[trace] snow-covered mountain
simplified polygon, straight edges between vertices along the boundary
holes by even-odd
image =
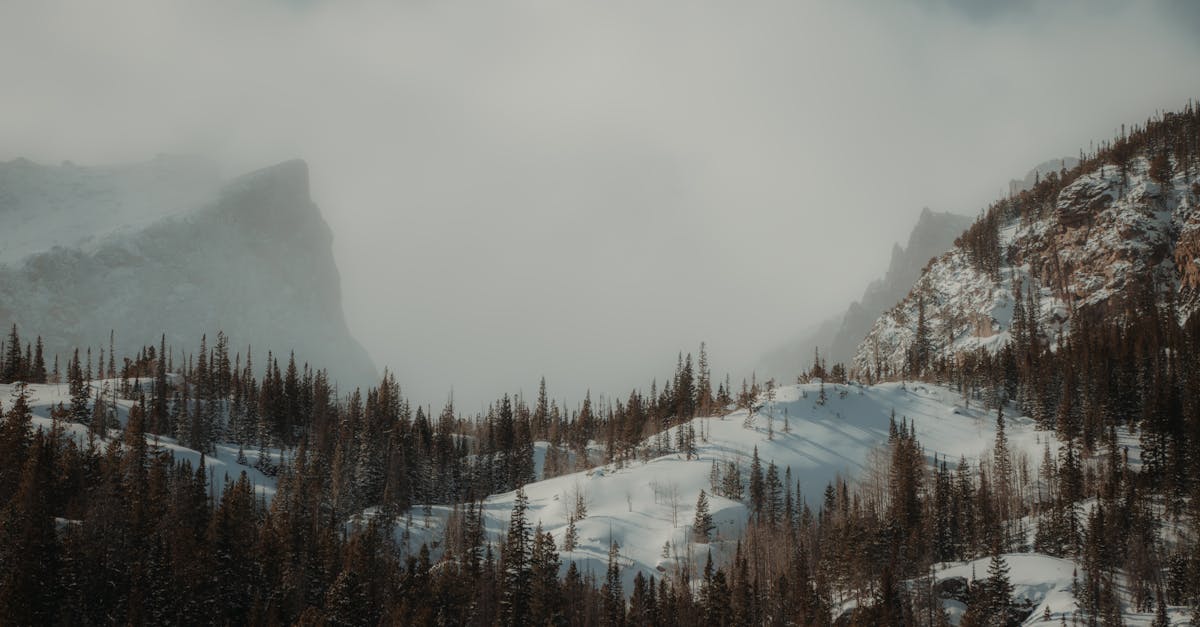
[[[19,159],[0,166],[0,324],[17,323],[25,335],[41,334],[51,355],[79,346],[107,347],[110,329],[115,333],[118,354],[132,354],[166,334],[168,344],[193,351],[206,331],[211,342],[219,329],[231,339],[231,353],[252,345],[259,364],[269,349],[285,357],[293,349],[299,359],[329,369],[331,376],[349,384],[375,383],[376,368],[347,328],[342,308],[340,281],[332,252],[332,233],[309,195],[307,164],[292,160],[223,183],[212,165],[196,158],[160,157],[145,163],[113,167],[43,166]]]
[[[926,208],[921,212],[905,246],[894,244],[888,269],[885,275],[868,286],[860,300],[851,304],[841,317],[827,320],[795,340],[773,351],[764,357],[762,365],[767,374],[790,381],[801,369],[807,369],[812,363],[815,349],[819,349],[827,364],[847,363],[854,357],[858,344],[867,333],[877,318],[904,297],[931,258],[951,248],[955,239],[972,223],[972,218],[946,212],[934,212]]]
[[[1124,173],[1118,165],[1093,160],[1060,178],[1056,173],[1032,189],[996,204],[990,223],[973,226],[998,249],[993,268],[979,261],[980,253],[963,241],[933,261],[901,302],[878,318],[858,348],[851,369],[859,373],[900,372],[915,338],[921,305],[925,308],[929,346],[934,356],[982,347],[998,348],[1009,341],[1016,289],[1033,296],[1032,308],[1041,329],[1051,342],[1068,329],[1072,315],[1085,310],[1100,312],[1153,289],[1159,299],[1173,295],[1181,318],[1195,311],[1200,280],[1200,212],[1195,211],[1200,195],[1200,172],[1175,172],[1162,182],[1151,175],[1151,155],[1142,152],[1129,156]]]

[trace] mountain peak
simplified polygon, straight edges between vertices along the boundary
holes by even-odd
[[[309,191],[309,171],[308,164],[302,159],[291,159],[247,173],[236,178],[225,188],[234,190],[246,187],[269,187],[296,190],[302,190],[307,198]]]
[[[164,332],[169,344],[189,347],[201,333],[223,330],[235,346],[252,342],[255,353],[271,350],[283,355],[294,349],[300,359],[329,368],[331,376],[352,385],[377,383],[375,369],[362,346],[349,334],[342,308],[340,278],[332,250],[332,232],[309,195],[308,166],[303,160],[290,160],[243,175],[222,187],[216,177],[195,162],[168,156],[133,166],[93,167],[0,166],[0,227],[8,220],[21,228],[0,231],[0,251],[7,253],[10,240],[24,253],[15,264],[0,264],[0,318],[42,335],[51,354],[105,341],[114,330],[119,349],[131,354]],[[114,215],[128,218],[114,227]]]

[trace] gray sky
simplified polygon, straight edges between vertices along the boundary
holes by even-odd
[[[350,326],[379,364],[391,366],[416,400],[440,403],[451,386],[468,407],[507,390],[533,391],[543,373],[555,395],[577,401],[585,388],[618,393],[672,369],[675,353],[707,341],[715,368],[739,376],[765,351],[850,303],[886,266],[892,242],[905,239],[922,206],[973,215],[1033,165],[1111,136],[1116,128],[1200,96],[1198,14],[1189,3],[1076,0],[1013,3],[1000,11],[981,1],[739,2],[617,0],[585,3],[561,0],[278,2],[127,0],[101,3],[11,0],[0,5],[0,157],[87,163],[142,160],[160,152],[204,153],[219,160],[229,175],[296,156],[309,160],[314,194],[334,230]]]

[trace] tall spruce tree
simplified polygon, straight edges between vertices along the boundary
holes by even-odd
[[[709,503],[705,491],[701,489],[698,496],[692,530],[693,534],[693,541],[700,543],[708,543],[715,526],[712,516],[709,510]]]
[[[21,343],[16,324],[13,324],[5,344],[5,351],[3,361],[3,369],[0,373],[0,383],[10,383],[22,379],[24,374],[24,368],[21,350]]]
[[[601,615],[601,624],[607,627],[622,627],[625,623],[625,615],[626,605],[620,573],[619,552],[619,546],[615,540],[610,542],[605,581],[601,592],[603,607],[603,611]]]
[[[516,627],[528,624],[530,619],[531,584],[532,574],[531,565],[532,543],[530,527],[527,518],[528,498],[522,488],[518,488],[510,518],[508,531],[502,553],[502,596],[500,604],[500,624]]]

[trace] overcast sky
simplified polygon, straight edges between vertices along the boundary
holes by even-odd
[[[715,368],[740,378],[762,353],[849,304],[886,266],[892,242],[905,240],[922,207],[973,215],[1037,162],[1077,152],[1119,128],[1200,95],[1200,20],[1187,2],[961,2],[930,0],[728,2],[619,0],[176,1],[69,2],[8,0],[0,5],[0,157],[92,164],[143,160],[161,152],[201,153],[217,159],[229,175],[298,156],[309,161],[314,195],[332,226],[350,327],[380,365],[390,365],[415,399],[440,404],[451,387],[469,406],[508,390],[531,393],[544,373],[554,394],[575,403],[586,388],[612,394],[670,372],[677,353],[707,341]]]

